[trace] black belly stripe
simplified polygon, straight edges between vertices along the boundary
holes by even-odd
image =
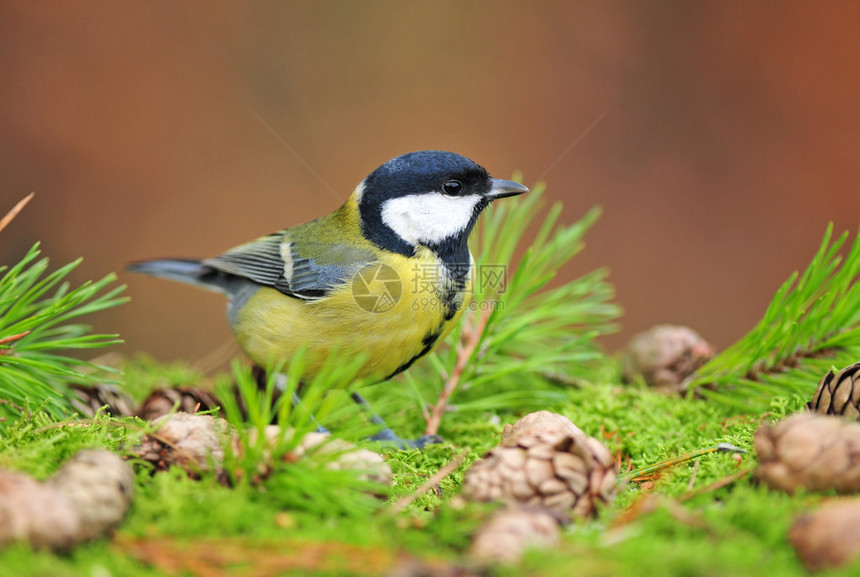
[[[439,297],[442,302],[444,313],[444,321],[451,321],[457,314],[462,303],[462,292],[465,287],[457,286],[456,288],[450,289],[443,294],[439,294]]]
[[[427,334],[422,341],[424,348],[421,354],[426,354],[433,346],[436,342],[441,334],[442,330],[441,327],[435,331]]]
[[[419,359],[429,353],[441,335],[442,327],[440,326],[437,330],[429,333],[422,339],[422,343],[423,347],[421,351],[406,362],[402,364],[383,380],[387,380],[406,370]]]
[[[456,315],[458,311],[457,307],[452,305],[446,307],[444,318],[447,321],[451,321]]]

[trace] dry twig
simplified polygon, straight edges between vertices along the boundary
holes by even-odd
[[[682,502],[688,500],[703,494],[717,490],[730,484],[750,474],[753,470],[751,467],[732,474],[697,490],[686,493],[678,499]]]
[[[20,201],[4,216],[0,220],[0,231],[2,231],[17,215],[26,205],[34,196],[35,192],[32,192]]]
[[[491,314],[491,310],[483,310],[475,327],[464,327],[460,343],[457,350],[457,359],[454,369],[446,381],[443,390],[429,415],[425,415],[426,424],[425,435],[434,435],[438,433],[442,417],[447,407],[450,398],[458,386],[469,361],[480,343]]]
[[[418,498],[427,492],[462,465],[469,451],[465,450],[459,453],[424,483],[415,491],[402,497],[391,506],[390,513],[395,516]]]
[[[28,331],[14,335],[8,337],[0,338],[0,346],[9,345],[15,342],[28,335],[32,331],[28,330]],[[7,349],[0,349],[0,355],[6,355],[11,354],[11,348]]]

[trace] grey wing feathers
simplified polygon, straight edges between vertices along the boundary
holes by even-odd
[[[374,258],[368,251],[340,245],[324,243],[303,243],[301,256],[293,244],[281,233],[275,233],[232,249],[220,256],[202,260],[203,264],[225,273],[245,278],[262,285],[269,286],[287,295],[308,300],[323,298],[334,287],[349,281],[362,266]],[[287,263],[282,252],[287,252]]]
[[[283,237],[281,233],[276,233],[237,247],[217,257],[203,259],[203,263],[217,270],[245,278],[266,286],[273,286],[284,277],[284,262],[280,250]]]

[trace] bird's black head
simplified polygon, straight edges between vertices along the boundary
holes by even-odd
[[[491,178],[488,172],[474,161],[454,153],[442,151],[422,151],[405,154],[390,160],[372,172],[359,186],[356,191],[364,236],[381,248],[411,257],[418,245],[428,246],[447,258],[447,253],[458,252],[457,257],[468,256],[467,238],[480,212],[494,199],[526,192],[527,188],[516,183]]]

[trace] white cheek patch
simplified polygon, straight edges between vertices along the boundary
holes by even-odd
[[[435,244],[463,232],[471,221],[475,207],[481,200],[479,196],[474,194],[461,197],[451,197],[433,192],[403,196],[385,201],[382,206],[382,221],[405,241],[411,244]]]

